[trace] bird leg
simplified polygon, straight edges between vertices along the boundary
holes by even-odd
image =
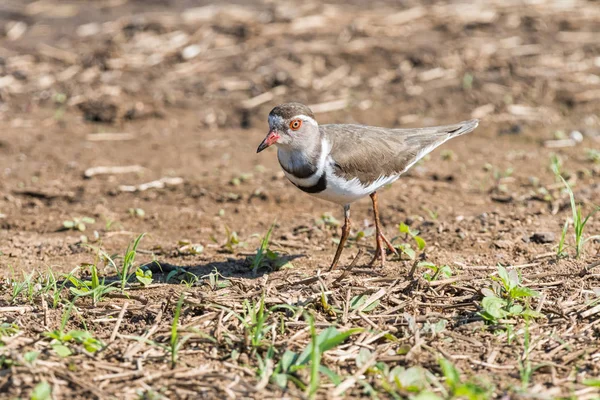
[[[382,268],[385,264],[386,256],[386,251],[382,244],[385,244],[388,249],[395,254],[398,255],[398,253],[391,243],[384,235],[380,225],[380,221],[378,208],[377,197],[377,193],[373,192],[370,196],[372,200],[373,206],[374,217],[376,230],[376,247],[375,254],[373,258],[369,264],[371,266],[379,259],[381,260],[381,264]]]
[[[332,263],[330,267],[330,270],[334,269],[337,265],[343,249],[350,232],[351,223],[350,220],[350,205],[344,205],[344,224],[342,227],[342,234]]]

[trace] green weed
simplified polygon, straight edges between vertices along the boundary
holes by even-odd
[[[37,384],[34,388],[31,393],[30,400],[50,400],[52,397],[52,388],[47,381],[42,381]]]
[[[485,386],[469,380],[465,381],[461,378],[459,370],[449,361],[447,359],[441,358],[439,362],[442,372],[445,378],[445,382],[449,390],[449,399],[485,400],[491,398],[492,390],[490,387],[485,387]]]
[[[340,345],[352,335],[363,331],[361,328],[354,328],[341,332],[331,325],[316,336],[311,329],[311,341],[301,354],[286,350],[277,364],[270,380],[284,390],[287,386],[288,382],[291,382],[302,390],[309,389],[309,394],[314,395],[316,391],[314,382],[318,382],[315,370],[321,374],[325,375],[336,385],[341,382],[339,376],[328,368],[319,364],[323,353]],[[298,372],[310,367],[310,378],[309,385],[304,384]]]
[[[594,149],[586,149],[586,159],[591,162],[598,164],[600,164],[600,150]]]
[[[420,252],[426,247],[426,243],[424,239],[419,236],[419,230],[412,230],[408,225],[404,223],[400,223],[398,227],[399,232],[404,235],[404,240],[407,240],[411,238],[415,241],[416,247]],[[412,260],[416,259],[416,250],[412,248],[411,244],[405,242],[398,244],[394,244],[394,247],[398,250],[401,255],[404,254]],[[396,241],[399,237],[395,237],[392,242]]]
[[[419,262],[417,267],[426,267],[429,271],[423,273],[423,278],[429,281],[434,281],[440,279],[446,279],[451,277],[453,273],[451,268],[448,265],[438,266],[430,262]]]
[[[85,350],[91,353],[95,353],[104,347],[103,342],[93,337],[88,331],[74,330],[65,332],[66,325],[70,317],[70,314],[75,304],[70,303],[62,315],[60,328],[51,332],[45,332],[44,335],[52,340],[51,345],[56,354],[63,358],[71,355],[72,351],[68,345],[70,342],[74,342],[83,346]]]
[[[600,211],[600,207],[596,207],[593,211],[584,218],[581,211],[581,207],[576,204],[573,191],[571,187],[568,183],[562,176],[558,175],[558,176],[562,181],[569,195],[571,208],[572,212],[575,244],[576,258],[578,258],[582,255],[585,245],[588,241],[600,238],[600,235],[596,235],[587,237],[584,236],[584,230],[586,225],[589,220],[596,212]]]
[[[252,274],[256,275],[258,271],[263,268],[267,268],[273,270],[277,270],[283,268],[292,268],[293,266],[286,257],[282,257],[277,253],[269,249],[269,243],[272,232],[275,226],[275,221],[270,227],[265,235],[261,240],[260,246],[257,250],[255,255],[248,257],[248,260],[251,265]]]
[[[481,303],[483,310],[480,314],[485,320],[495,323],[502,319],[513,316],[520,316],[526,318],[537,318],[543,315],[529,308],[528,301],[531,298],[540,296],[538,292],[523,286],[521,283],[519,275],[515,269],[508,271],[503,266],[498,265],[498,277],[492,277],[493,282],[491,288],[486,288],[482,290],[484,297]]]

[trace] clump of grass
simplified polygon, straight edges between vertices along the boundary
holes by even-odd
[[[69,288],[70,292],[77,297],[81,297],[90,296],[94,306],[104,298],[109,293],[118,289],[112,285],[113,283],[107,285],[104,278],[100,279],[98,273],[97,266],[95,263],[89,265],[91,275],[90,280],[86,280],[78,278],[72,273],[68,274],[65,278],[74,286]]]
[[[183,303],[184,297],[185,296],[181,295],[178,301],[175,309],[174,314],[173,320],[171,326],[171,332],[169,346],[170,353],[171,359],[171,368],[175,368],[178,358],[178,352],[185,342],[187,340],[182,340],[179,334],[178,326],[181,310]]]
[[[266,268],[274,270],[285,268],[291,268],[292,266],[286,257],[282,257],[277,253],[273,251],[269,248],[269,244],[272,233],[276,223],[274,222],[263,237],[255,255],[248,257],[249,262],[250,260],[252,273],[255,276],[259,269]]]
[[[538,297],[540,293],[522,285],[518,272],[514,269],[508,271],[503,266],[498,265],[498,277],[492,277],[492,287],[483,289],[482,292],[485,296],[481,303],[483,310],[480,314],[485,320],[493,323],[497,323],[505,318],[518,316],[526,318],[534,318],[541,317],[541,314],[529,308],[528,302],[531,298]]]
[[[562,181],[569,195],[573,221],[574,235],[576,258],[579,258],[583,253],[585,244],[590,240],[599,239],[600,235],[595,235],[586,237],[584,234],[585,227],[589,220],[596,212],[600,211],[600,207],[597,207],[584,218],[581,211],[581,207],[576,204],[574,194],[570,185],[561,175],[557,175]],[[567,222],[563,230],[563,234],[561,239],[561,243],[559,243],[559,255],[563,253],[564,241],[564,236],[566,236],[567,226]]]

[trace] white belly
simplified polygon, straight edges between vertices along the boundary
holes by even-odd
[[[399,175],[389,176],[383,176],[370,184],[364,185],[356,178],[348,181],[334,174],[329,166],[327,169],[327,182],[325,190],[315,193],[306,193],[315,197],[338,204],[343,205],[349,204],[374,192],[384,186],[393,182],[398,179]],[[306,184],[315,184],[318,178],[308,179],[299,179],[284,171],[287,178],[296,185],[301,186],[309,186]]]

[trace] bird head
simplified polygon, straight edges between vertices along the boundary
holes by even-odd
[[[262,151],[273,144],[298,149],[308,148],[311,144],[316,142],[319,137],[319,127],[310,108],[300,103],[286,103],[276,107],[270,112],[268,117],[269,127],[269,132],[257,149],[257,153]]]

